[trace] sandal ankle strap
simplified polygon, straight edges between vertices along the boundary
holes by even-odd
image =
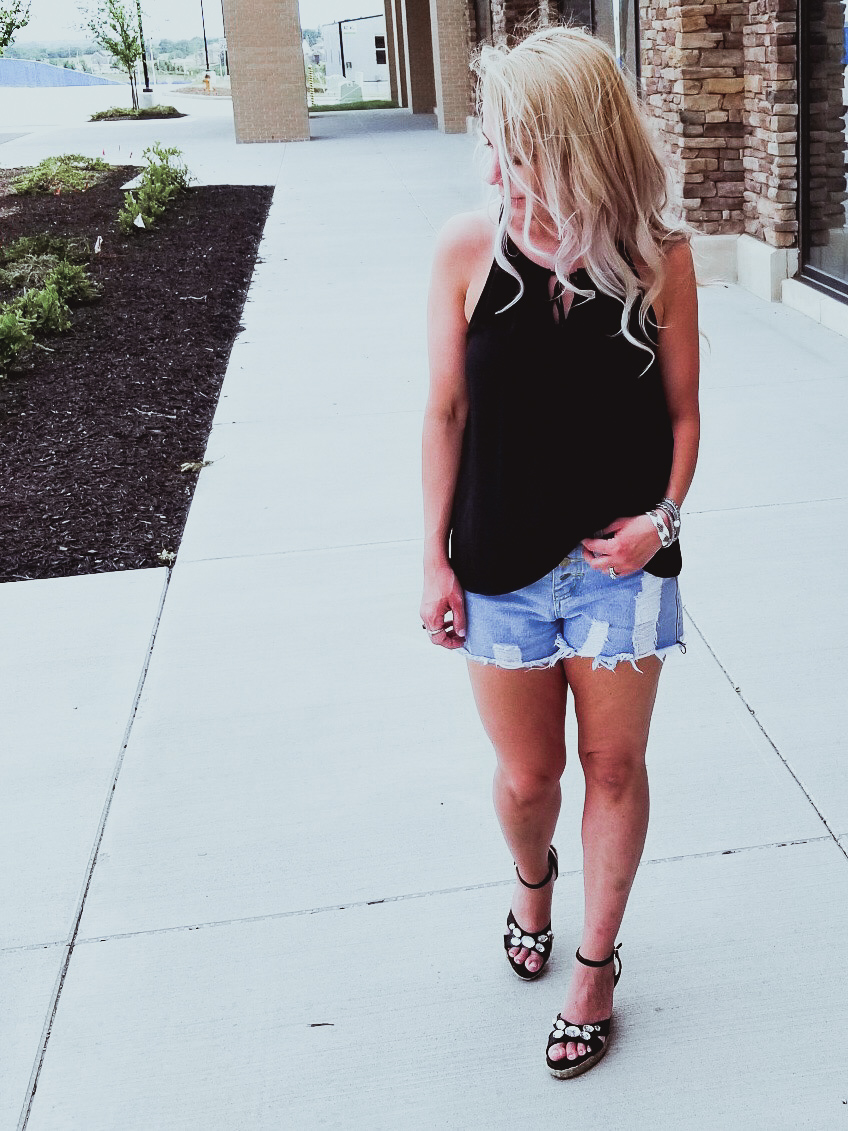
[[[622,944],[618,943],[614,948],[612,952],[606,959],[597,961],[586,959],[580,952],[579,946],[576,952],[576,957],[579,962],[588,967],[599,968],[604,967],[617,960],[618,967],[614,974],[614,984],[617,984],[621,974],[621,960],[618,952]]]
[[[548,871],[544,879],[538,883],[530,883],[523,879],[517,866],[515,866],[516,874],[522,885],[529,889],[539,889],[547,885],[552,879],[556,879],[558,875],[558,855],[555,847],[551,844],[548,854],[548,860],[549,866]]]

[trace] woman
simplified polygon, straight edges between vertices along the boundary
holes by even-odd
[[[665,220],[666,175],[634,96],[608,48],[580,29],[547,27],[510,49],[483,48],[477,63],[481,128],[501,209],[457,216],[441,231],[435,255],[429,309],[431,384],[424,431],[425,580],[420,616],[435,645],[465,651],[478,711],[496,752],[494,805],[518,875],[504,938],[510,967],[525,980],[540,975],[551,952],[551,901],[558,860],[551,842],[559,813],[567,693],[573,696],[586,789],[583,823],[585,922],[570,985],[547,1045],[546,1063],[555,1077],[568,1078],[592,1067],[607,1051],[614,985],[621,970],[615,941],[644,844],[649,812],[645,752],[662,659],[683,638],[679,597],[679,511],[693,477],[699,440],[697,303],[692,258],[684,230]]]

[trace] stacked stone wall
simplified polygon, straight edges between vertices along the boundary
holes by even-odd
[[[778,247],[793,247],[797,242],[798,225],[797,216],[798,183],[797,156],[797,77],[796,72],[797,0],[750,0],[747,11],[747,22],[743,32],[745,72],[745,117],[748,133],[745,157],[745,232]]]

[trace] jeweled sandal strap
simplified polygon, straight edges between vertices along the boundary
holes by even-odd
[[[601,1046],[600,1038],[608,1038],[610,1030],[610,1017],[599,1022],[578,1024],[570,1021],[559,1015],[554,1020],[552,1030],[548,1040],[548,1050],[555,1044],[565,1044],[572,1041],[585,1043],[590,1054],[598,1050]]]
[[[507,919],[508,929],[504,934],[504,945],[506,950],[519,946],[536,951],[544,955],[549,950],[554,937],[549,923],[547,927],[541,932],[530,932],[523,929],[511,914]]]

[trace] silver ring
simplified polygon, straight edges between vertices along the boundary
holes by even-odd
[[[619,575],[618,575],[613,567],[609,567],[608,573],[610,578],[614,580],[618,579]]]
[[[441,627],[431,630],[427,629],[425,624],[421,626],[427,631],[429,636],[433,636],[438,634],[441,632],[445,631],[445,627]]]

